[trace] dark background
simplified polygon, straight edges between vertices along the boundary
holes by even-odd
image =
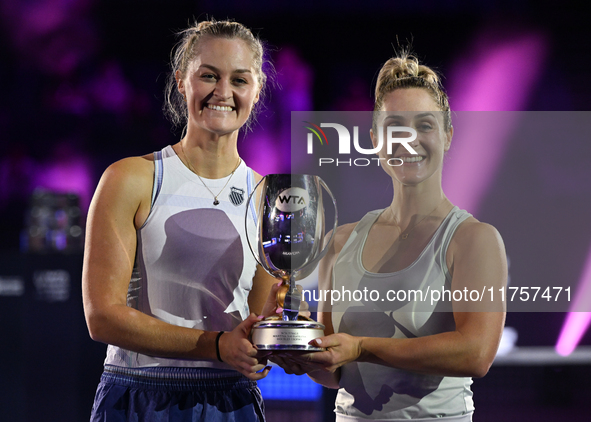
[[[0,290],[0,421],[86,421],[104,358],[104,346],[90,341],[83,320],[80,285],[81,249],[75,238],[65,250],[50,242],[34,252],[28,234],[31,196],[36,189],[79,195],[80,226],[101,172],[112,162],[129,155],[142,155],[178,141],[180,135],[162,115],[163,90],[170,50],[176,39],[174,34],[193,20],[233,18],[254,30],[268,43],[277,74],[257,126],[240,141],[241,152],[248,164],[261,174],[290,170],[289,112],[300,110],[371,110],[376,71],[393,52],[393,47],[411,42],[420,59],[444,74],[452,109],[506,110],[504,104],[483,98],[476,106],[453,95],[475,69],[470,57],[483,56],[496,45],[533,35],[542,45],[539,66],[520,102],[512,103],[510,110],[589,111],[591,66],[588,14],[574,2],[494,1],[310,1],[286,2],[270,1],[44,0],[32,1],[0,0],[0,280],[17,280],[18,291]],[[563,146],[517,137],[505,153],[504,167],[479,203],[477,217],[498,227],[504,237],[514,273],[523,267],[540,265],[540,255],[551,276],[579,280],[591,244],[589,152],[589,139],[565,139]],[[478,420],[543,420],[562,420],[558,415],[577,417],[589,414],[589,363],[582,366],[498,367],[474,385]],[[519,330],[518,346],[554,346],[565,318],[565,313],[509,313],[506,324]],[[39,272],[64,269],[69,275],[66,297],[40,294]],[[501,60],[488,63],[507,77],[503,80],[521,82],[524,69]],[[322,406],[307,404],[289,411],[294,419],[302,408],[313,409],[305,418],[322,418]],[[558,251],[551,260],[543,253],[547,248]],[[516,90],[515,86],[497,85],[499,91]],[[269,403],[269,420],[273,422],[273,405]],[[589,331],[581,344],[591,344]]]

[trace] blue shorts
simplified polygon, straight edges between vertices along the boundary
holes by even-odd
[[[217,422],[265,422],[264,405],[260,391],[255,381],[250,380],[237,372],[203,368],[178,368],[174,367],[128,368],[105,366],[96,394],[90,422],[148,422],[173,421],[194,422],[198,421]]]

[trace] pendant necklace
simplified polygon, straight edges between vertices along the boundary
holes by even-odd
[[[219,205],[219,201],[218,198],[224,190],[233,176],[235,172],[238,168],[242,161],[240,157],[238,157],[238,162],[236,166],[230,175],[228,179],[216,196],[212,191],[206,184],[199,174],[195,171],[190,162],[184,150],[182,140],[180,143],[181,151],[187,163],[188,167],[193,173],[197,175],[204,187],[210,192],[214,199],[213,204],[215,206]]]
[[[400,237],[399,235],[400,240],[406,240],[408,237],[411,231],[415,228],[424,220],[428,217],[432,215],[441,205],[445,200],[445,199],[438,204],[436,208],[435,208],[427,215],[421,219],[418,223],[413,226],[410,230],[406,231],[406,233],[402,234],[402,230],[400,235]],[[394,220],[396,224],[399,228],[400,230],[400,226],[397,221],[395,217]]]

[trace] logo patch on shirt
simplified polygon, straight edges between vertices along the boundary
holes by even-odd
[[[235,187],[231,187],[231,190],[229,196],[230,201],[236,206],[237,206],[241,205],[244,201],[244,190]]]

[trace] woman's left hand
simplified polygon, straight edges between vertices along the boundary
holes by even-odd
[[[338,333],[316,339],[310,342],[310,345],[325,348],[325,351],[301,354],[287,352],[283,353],[278,353],[271,355],[269,359],[283,367],[282,362],[294,373],[300,372],[307,373],[320,369],[331,372],[335,371],[340,367],[356,360],[360,357],[362,352],[361,343],[361,338],[342,333]],[[283,360],[279,363],[277,357]]]
[[[360,357],[362,352],[361,341],[361,337],[357,337],[342,333],[338,333],[316,339],[310,342],[310,344],[319,347],[325,348],[326,351],[309,354],[309,361],[321,364],[328,371],[333,372],[340,367],[356,360]]]

